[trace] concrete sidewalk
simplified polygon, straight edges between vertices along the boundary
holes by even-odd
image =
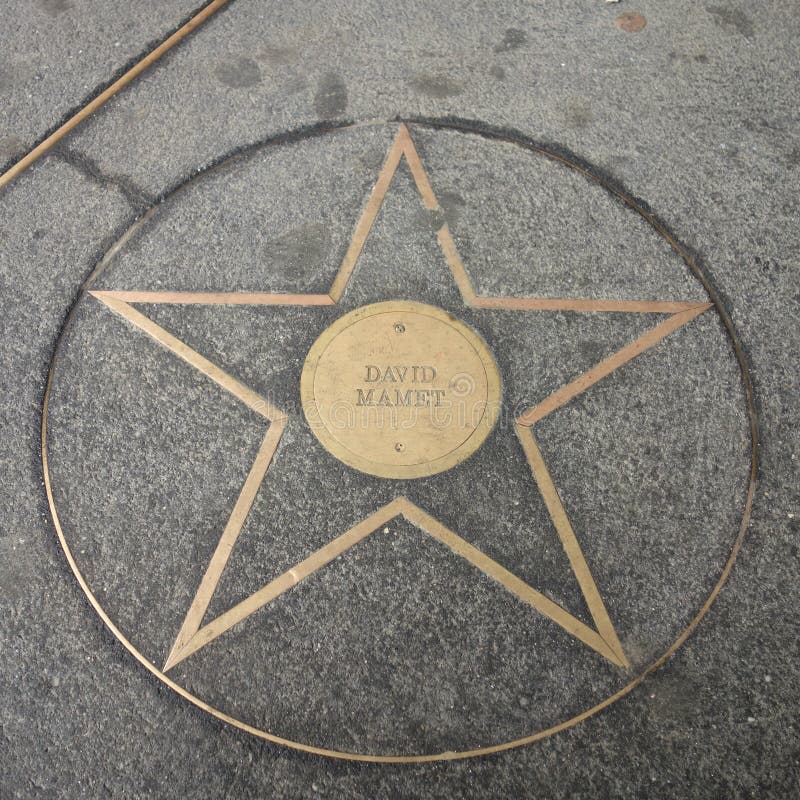
[[[800,779],[798,732],[798,352],[800,20],[793,3],[618,2],[334,4],[232,0],[0,192],[0,256],[4,309],[0,516],[2,797],[442,797],[793,797]],[[722,315],[704,315],[537,429],[537,438],[632,667],[622,675],[541,619],[512,642],[510,631],[530,623],[492,582],[418,537],[419,519],[391,519],[352,557],[282,600],[250,660],[229,657],[247,633],[206,647],[169,675],[187,692],[262,732],[321,749],[369,754],[465,751],[524,736],[593,707],[648,668],[701,610],[732,550],[745,502],[750,448],[746,391],[722,318],[732,319],[754,385],[759,429],[759,477],[747,534],[726,586],[687,643],[623,698],[570,729],[512,750],[460,760],[405,764],[350,763],[258,738],[193,706],[136,661],[91,608],[59,544],[42,478],[41,410],[54,347],[74,305],[53,387],[51,456],[55,499],[77,561],[114,621],[158,672],[264,437],[263,420],[136,331],[91,297],[78,300],[80,287],[116,242],[93,289],[109,291],[285,293],[328,297],[366,203],[400,130],[403,119],[436,198],[425,210],[412,158],[400,164],[338,308],[293,306],[267,316],[263,306],[152,305],[147,318],[300,421],[298,381],[310,345],[345,311],[396,297],[432,303],[476,330],[494,352],[508,397],[537,403],[662,322],[661,310],[585,314],[566,309],[521,318],[506,307],[484,314],[451,268],[462,259],[474,298],[580,298],[596,303],[710,302],[708,293],[679,256],[700,264]],[[200,9],[188,3],[11,2],[0,35],[0,173]],[[403,482],[402,495],[501,564],[593,631],[596,611],[551,528],[546,492],[527,499],[525,453],[497,432],[475,457],[435,481]],[[290,422],[273,466],[287,469],[259,496],[209,608],[209,620],[260,590],[268,557],[279,575],[399,493],[384,481],[342,467],[307,430]],[[404,673],[403,649],[430,677],[416,682]],[[165,560],[153,554],[164,541],[176,547]],[[555,653],[530,664],[519,653]],[[431,614],[443,625],[428,637]]]

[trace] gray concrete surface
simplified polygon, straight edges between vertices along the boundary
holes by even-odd
[[[93,2],[65,0],[38,0],[34,2],[18,2],[14,0],[3,5],[4,23],[0,29],[0,170],[14,162],[73,111],[89,100],[131,62],[139,58],[174,30],[201,4],[183,0],[129,4],[114,2]]]
[[[797,729],[797,449],[798,245],[797,20],[792,4],[586,3],[379,6],[366,3],[339,9],[297,4],[268,7],[238,0],[0,196],[0,259],[4,292],[2,503],[2,754],[0,786],[8,797],[691,797],[790,797],[796,794],[800,756]],[[140,668],[95,617],[65,562],[48,517],[39,464],[39,418],[44,381],[56,336],[78,287],[102,253],[148,201],[220,155],[277,132],[321,120],[449,114],[515,127],[531,137],[558,143],[608,171],[643,198],[698,252],[722,293],[745,344],[757,389],[763,446],[761,476],[749,535],[728,585],[698,631],[672,659],[627,698],[568,732],[511,753],[467,761],[407,767],[344,764],[269,745],[214,720],[181,700]],[[373,168],[381,159],[361,144],[338,176],[320,154],[298,160],[301,174],[321,165],[327,180],[299,236],[269,238],[265,227],[287,228],[282,209],[229,174],[198,185],[190,202],[164,206],[151,231],[103,279],[160,281],[159,262],[176,282],[192,279],[173,254],[185,251],[200,272],[215,254],[188,233],[210,218],[231,238],[215,243],[245,289],[259,264],[281,281],[282,274],[268,258],[247,262],[256,248],[283,250],[309,271],[295,274],[302,290],[317,290],[344,241],[326,199],[337,189],[352,187],[345,205],[357,206],[359,182],[369,170],[351,168],[354,155]],[[677,356],[668,348],[572,410],[569,424],[597,435],[596,418],[612,409],[612,389],[626,393],[635,409],[638,376],[677,414],[667,431],[678,463],[690,438],[709,482],[690,486],[699,508],[723,500],[740,454],[724,436],[737,428],[737,391],[721,350],[714,384],[685,378],[700,403],[732,403],[699,444],[664,376]],[[153,360],[139,389],[186,386],[187,373],[152,347],[110,336],[117,319],[87,317],[82,332],[110,350],[94,374],[77,358],[62,401],[63,486],[76,497],[75,514],[97,475],[79,455],[86,410],[103,399],[91,384],[142,349],[131,376]],[[224,321],[217,311],[161,309],[159,321],[223,356],[256,385],[263,351],[232,332],[269,325],[243,309]],[[657,266],[660,255],[601,205],[579,226],[568,250],[587,264],[623,258],[625,244]],[[605,428],[608,466],[621,485],[636,479],[632,463],[618,467],[646,420],[632,415]],[[462,185],[430,142],[431,169],[471,229],[481,220],[470,201],[488,203],[477,185]],[[53,109],[51,119],[14,111],[14,125],[34,139],[63,113],[65,92],[43,82],[36,109]],[[566,186],[534,200],[510,196],[508,208],[495,210],[512,268],[510,213],[531,201],[541,209],[577,196]],[[543,429],[542,442],[573,464],[589,465],[596,456],[556,427]],[[579,507],[595,489],[589,469],[572,472],[552,463],[563,492]],[[198,499],[239,480],[235,462],[210,462]],[[15,39],[25,62],[60,67],[59,46],[41,54],[29,27]],[[589,357],[567,320],[543,323],[538,335]],[[429,257],[426,244],[388,232],[374,242],[404,252],[407,264]],[[554,289],[564,250],[552,245],[564,208],[557,208],[543,236]],[[262,227],[243,225],[237,242],[235,220],[213,202],[225,189]],[[670,504],[681,483],[663,485],[642,449],[640,465],[650,464],[650,502]],[[613,21],[621,11],[640,11],[648,24],[639,34],[619,31]],[[701,371],[700,340],[717,334],[710,322],[683,338]],[[613,349],[623,334],[598,323],[589,338]],[[401,203],[394,209],[397,229],[411,232],[413,214]],[[115,411],[151,416],[147,394]],[[476,261],[486,239],[462,237],[458,244]],[[503,318],[483,335],[520,338]],[[186,469],[154,448],[158,471]],[[665,560],[680,575],[684,550],[666,550]],[[301,735],[315,730],[312,716],[292,718]],[[609,560],[610,579],[630,580],[629,571]],[[287,669],[284,702],[301,689]],[[175,23],[152,14],[146,22],[160,32]],[[188,409],[199,414],[212,397],[199,393]],[[291,186],[290,165],[266,164]],[[542,364],[547,386],[563,377],[549,364]],[[625,512],[634,521],[654,507],[632,505]],[[445,285],[436,283],[437,303],[453,302]],[[120,37],[133,54],[138,34]],[[571,604],[568,586],[549,587]],[[407,531],[393,545],[408,554]],[[378,249],[362,267],[384,263]],[[608,290],[623,294],[633,286],[619,282]],[[347,486],[354,497],[362,490],[354,477]],[[607,508],[599,523],[615,530]],[[83,48],[76,34],[66,46]]]

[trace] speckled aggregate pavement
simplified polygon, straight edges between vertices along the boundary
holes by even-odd
[[[625,2],[272,4],[233,0],[8,186],[0,188],[0,269],[3,291],[0,520],[1,797],[503,798],[508,797],[793,797],[798,783],[798,390],[798,19],[790,3]],[[166,672],[178,688],[273,739],[262,739],[193,706],[158,677],[265,433],[264,419],[94,295],[79,293],[90,274],[92,290],[327,294],[403,120],[439,204],[426,210],[409,164],[401,162],[339,303],[330,306],[133,303],[149,320],[287,414],[289,421],[207,609],[208,623],[400,494],[592,630],[596,622],[509,420],[664,322],[664,312],[485,309],[467,299],[438,236],[446,228],[478,296],[716,304],[535,425],[536,437],[628,659],[621,668],[531,608],[410,520],[394,516],[362,542]],[[316,338],[344,312],[395,297],[430,303],[461,319],[483,338],[502,374],[504,414],[480,450],[450,471],[417,480],[389,481],[351,469],[326,450],[302,417],[298,387],[305,357]],[[12,2],[0,39],[0,164],[10,165],[197,9],[186,3]],[[577,716],[629,685],[670,646],[703,607],[731,554],[745,507],[752,446],[746,379],[754,385],[760,468],[749,526],[726,585],[691,637],[662,665],[609,707],[555,735],[496,754],[412,764],[358,763],[306,752],[273,740],[363,756],[447,754],[513,742]],[[58,539],[43,483],[41,425],[45,386],[58,342],[48,413],[48,478],[65,540],[87,585],[141,662],[106,627],[79,586]]]

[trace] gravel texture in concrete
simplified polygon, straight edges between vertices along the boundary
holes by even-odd
[[[798,783],[798,410],[797,16],[787,3],[606,3],[379,5],[258,4],[237,0],[0,195],[0,273],[4,290],[2,499],[0,663],[3,669],[1,795],[26,797],[791,797]],[[577,153],[642,197],[697,255],[741,334],[758,398],[762,458],[751,526],[726,588],[689,642],[630,695],[579,726],[522,749],[486,758],[413,766],[348,765],[260,741],[188,704],[137,664],[92,611],[58,547],[42,487],[38,422],[50,355],[78,288],[104,252],[155,199],[228,152],[321,121],[449,116],[510,128]],[[407,523],[395,520],[338,562],[177,667],[179,683],[235,716],[305,742],[370,752],[435,750],[498,741],[579,710],[622,685],[618,673],[544,620],[532,619],[487,580]],[[137,647],[159,664],[265,428],[247,409],[90,298],[83,299],[65,338],[53,393],[52,462],[56,499],[86,578]],[[537,426],[538,440],[633,664],[645,664],[681,630],[711,588],[734,537],[746,481],[747,433],[739,372],[720,322],[710,311]],[[376,124],[261,150],[200,178],[164,201],[117,255],[97,284],[107,289],[326,291],[395,128]],[[488,293],[703,300],[703,290],[645,223],[583,177],[510,145],[414,125],[411,129],[475,288]],[[297,411],[295,387],[307,347],[340,312],[399,295],[441,305],[481,332],[499,361],[507,397],[534,402],[651,326],[651,317],[556,314],[529,316],[465,309],[450,281],[427,216],[402,165],[339,311],[141,306],[150,317],[253,388]],[[146,14],[68,4],[41,37],[49,3],[3,29],[15,44],[0,61],[0,88],[12,82],[1,162],[18,154],[149,41],[174,27],[192,8],[178,5]],[[324,450],[301,421],[291,423],[208,614],[221,612],[387,497],[387,484],[347,469]],[[587,614],[537,492],[512,505],[527,476],[515,442],[499,427],[477,454],[452,471],[402,487],[408,496],[583,619]],[[614,24],[621,12],[642,13],[647,25],[634,33]],[[92,52],[74,73],[64,53]],[[536,560],[518,539],[522,529],[536,544]]]
[[[102,90],[129,66],[144,55],[189,17],[203,4],[187,0],[169,0],[165,2],[139,2],[135,4],[116,2],[72,2],[68,0],[38,0],[31,2],[10,1],[3,8],[4,21],[0,33],[0,170],[16,161],[44,136]]]

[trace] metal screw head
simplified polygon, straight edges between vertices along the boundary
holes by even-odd
[[[395,449],[398,453],[404,451],[405,447],[404,443],[399,442],[395,444]]]
[[[396,333],[400,334],[404,333],[406,329],[404,324],[400,322],[394,324],[394,329]]]

